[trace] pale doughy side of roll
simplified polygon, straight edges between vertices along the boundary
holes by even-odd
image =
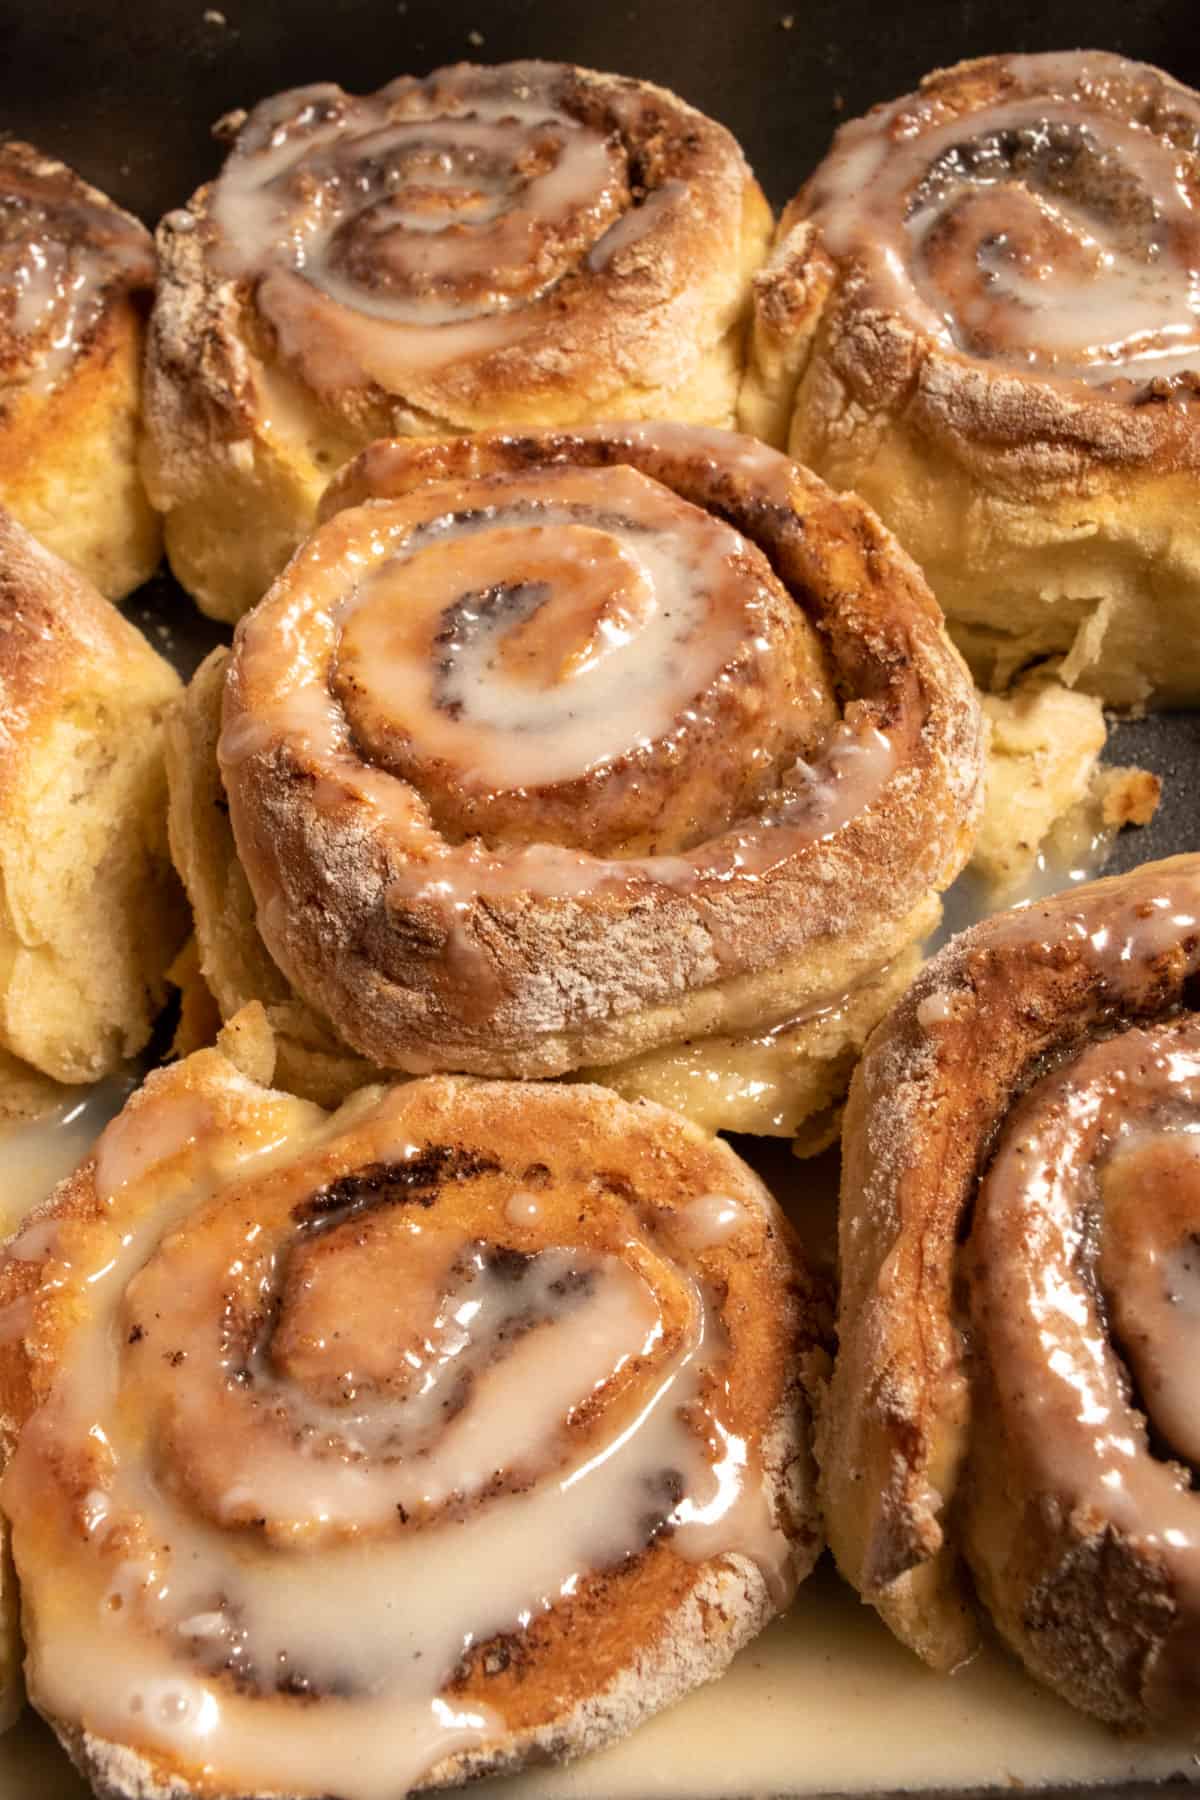
[[[0,268],[0,366],[5,377],[0,399],[0,503],[109,599],[119,599],[148,579],[160,561],[161,525],[147,498],[140,471],[142,364],[146,316],[153,279],[153,246],[145,228],[63,165],[19,143],[0,148],[0,191],[44,196],[45,208],[29,225],[30,245],[42,261],[25,267],[7,318],[3,306],[12,290]],[[43,300],[43,309],[27,334],[17,329],[33,309],[33,296]],[[36,284],[48,267],[59,289],[39,296]],[[112,233],[114,248],[92,241],[95,232]],[[52,260],[56,245],[64,246],[62,268]],[[14,234],[7,253],[17,255],[21,239]]]
[[[221,1018],[229,1022],[253,1001],[262,1004],[274,1035],[279,1085],[319,1104],[336,1105],[357,1087],[382,1077],[382,1071],[349,1049],[329,1022],[298,996],[270,957],[256,929],[253,898],[237,855],[216,757],[227,650],[214,650],[166,716],[164,743],[169,797],[168,826],[172,856],[192,906],[200,973],[217,1004]]]
[[[163,710],[180,686],[172,670],[107,602],[11,519],[0,514],[0,686],[6,730],[0,748],[0,1048],[59,1082],[95,1081],[143,1046],[165,995],[165,969],[185,933],[184,913],[165,842],[165,782],[161,738]]]
[[[321,491],[343,461],[377,436],[453,434],[493,427],[568,424],[605,418],[669,418],[732,427],[742,375],[752,276],[765,255],[773,223],[770,209],[729,133],[661,88],[562,65],[513,64],[513,79],[567,112],[606,118],[649,184],[645,230],[635,227],[622,247],[594,263],[586,255],[530,304],[536,324],[510,343],[473,350],[442,365],[419,353],[407,378],[396,388],[348,376],[313,386],[300,362],[283,357],[255,305],[251,283],[222,269],[214,248],[217,183],[198,192],[185,211],[169,214],[159,229],[160,282],[151,328],[146,380],[148,434],[144,470],[152,500],[165,517],[166,546],[173,570],[207,613],[233,621],[257,601],[311,526]],[[665,191],[673,217],[660,232],[655,195]],[[429,78],[471,82],[468,67]]]
[[[920,942],[936,927],[941,910],[933,897],[918,907],[897,938],[908,937],[908,946],[882,969],[868,957],[866,974],[840,976],[849,984],[839,992],[823,986],[810,967],[783,972],[798,1016],[765,1032],[720,1033],[686,1040],[623,1062],[583,1070],[583,1077],[613,1089],[627,1099],[647,1099],[679,1111],[706,1129],[791,1138],[797,1155],[817,1155],[836,1140],[840,1134],[842,1106],[853,1069],[870,1032],[910,983],[921,964]]]

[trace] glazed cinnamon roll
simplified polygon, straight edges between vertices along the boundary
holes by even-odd
[[[1032,660],[1062,657],[1064,679],[1117,704],[1194,702],[1200,694],[1200,539],[1195,528],[1200,482],[1200,151],[1200,97],[1155,69],[1102,52],[988,58],[929,76],[918,90],[841,128],[827,157],[785,213],[773,255],[758,285],[752,364],[741,402],[743,426],[789,449],[833,484],[862,492],[922,566],[973,669],[995,687]]]
[[[277,96],[222,123],[233,144],[221,176],[160,227],[161,279],[148,359],[149,479],[175,573],[207,612],[232,620],[257,601],[311,524],[317,500],[335,467],[375,437],[623,417],[671,417],[733,425],[752,273],[767,250],[772,215],[731,135],[668,92],[649,84],[552,63],[521,62],[490,68],[460,65],[418,80],[406,76],[363,98],[326,83]]]
[[[964,1567],[990,1617],[1033,1674],[1076,1705],[1119,1725],[1195,1724],[1200,1616],[1200,1501],[1193,1484],[1200,1453],[1195,1414],[1200,1213],[1200,1022],[1194,1009],[1200,958],[1200,856],[1182,856],[989,920],[950,943],[874,1035],[853,1084],[846,1115],[839,1352],[819,1448],[826,1519],[840,1567],[898,1635],[934,1665],[950,1666],[971,1650],[975,1626],[966,1598]]]
[[[127,619],[0,508],[0,1118],[40,1110],[37,1097],[51,1101],[49,1083],[84,1084],[112,1072],[144,1046],[166,995],[166,970],[186,933],[186,906],[173,871],[166,839],[163,716],[181,686],[174,672]]]
[[[0,144],[0,503],[111,600],[122,597],[147,579],[159,561],[162,534],[143,487],[138,465],[144,325],[155,278],[154,244],[144,226],[62,164],[19,141]]]
[[[631,1107],[603,1090],[437,1078],[360,1092],[336,1115],[259,1085],[213,1049],[151,1076],[47,1212],[10,1245],[0,1275],[5,1431],[16,1446],[2,1486],[21,1589],[28,1691],[83,1771],[105,1795],[337,1795],[374,1800],[595,1748],[713,1675],[788,1599],[817,1554],[804,1382],[821,1369],[822,1302],[767,1191],[727,1147],[657,1107]]]
[[[383,1068],[542,1077],[613,1065],[691,1040],[778,1033],[777,1088],[818,1040],[822,1065],[841,1060],[887,1004],[888,971],[937,918],[937,895],[966,859],[978,801],[981,727],[973,692],[920,578],[870,514],[759,444],[694,427],[630,425],[563,433],[378,444],[349,468],[329,496],[328,518],[237,633],[226,677],[207,671],[210,709],[224,683],[219,755],[229,819],[217,818],[202,699],[172,752],[173,838],[195,911],[202,958],[221,1006],[285,995],[258,991],[243,927],[252,899],[258,939],[296,996],[358,1055]],[[644,1063],[624,1091],[653,1091]],[[829,1014],[842,1008],[845,1030],[828,1034]],[[816,1087],[801,1111],[831,1103]]]

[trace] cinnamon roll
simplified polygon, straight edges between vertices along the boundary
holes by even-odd
[[[121,598],[146,580],[159,562],[162,532],[143,488],[138,465],[141,406],[141,364],[145,319],[155,279],[154,247],[146,228],[71,170],[23,142],[0,143],[0,503],[109,598]]]
[[[978,802],[981,726],[973,692],[918,575],[867,511],[759,444],[690,426],[628,426],[375,445],[338,479],[323,524],[237,633],[224,684],[219,756],[229,819],[219,816],[207,742],[221,678],[213,669],[172,754],[173,834],[196,914],[202,959],[220,1004],[297,999],[342,1043],[379,1068],[538,1077],[601,1069],[627,1093],[653,1092],[653,1070],[613,1067],[689,1041],[779,1034],[776,1087],[807,1067],[803,1050],[836,1062],[887,1005],[887,970],[937,919],[937,895],[965,861]],[[262,986],[263,947],[278,975]],[[795,1105],[773,1129],[795,1129]]]
[[[785,1603],[817,1554],[805,1386],[821,1369],[822,1302],[767,1191],[727,1147],[659,1108],[628,1105],[601,1089],[436,1078],[359,1092],[337,1115],[254,1083],[215,1049],[153,1074],[42,1217],[10,1245],[0,1275],[0,1378],[12,1455],[2,1487],[20,1585],[29,1694],[87,1776],[105,1795],[327,1795],[373,1800],[597,1747],[711,1676]]]
[[[0,509],[0,997],[0,1054],[12,1059],[13,1105],[0,1098],[0,1114],[27,1111],[44,1078],[70,1084],[94,1081],[143,1047],[166,994],[166,969],[186,933],[186,907],[172,868],[166,839],[162,715],[181,686],[172,669],[97,591]],[[10,1067],[0,1062],[0,1084]]]
[[[741,401],[743,426],[789,448],[833,484],[861,492],[922,566],[974,671],[994,687],[1034,660],[1062,656],[1064,679],[1111,702],[1186,704],[1200,698],[1200,308],[1200,97],[1155,69],[1104,52],[985,58],[928,76],[919,89],[841,128],[830,153],[784,214],[774,252],[758,286],[751,367]]]
[[[936,1666],[953,1665],[974,1642],[963,1568],[995,1625],[1034,1675],[1079,1707],[1120,1725],[1195,1724],[1200,1617],[1200,1498],[1196,1493],[1197,1238],[1200,1231],[1200,1024],[1195,1009],[1200,963],[1200,856],[1182,856],[990,920],[957,938],[927,968],[870,1042],[847,1104],[842,1200],[839,1354],[819,1443],[826,1520],[841,1569],[903,1640]]]
[[[207,613],[233,620],[256,601],[310,527],[319,495],[336,467],[373,438],[393,433],[454,433],[503,424],[567,424],[604,417],[671,417],[733,425],[752,275],[767,250],[772,215],[735,142],[725,130],[658,86],[559,64],[523,61],[491,68],[460,65],[418,80],[404,76],[365,98],[325,83],[281,94],[221,124],[233,147],[219,178],[159,228],[161,276],[148,361],[148,484],[164,515],[171,567]]]

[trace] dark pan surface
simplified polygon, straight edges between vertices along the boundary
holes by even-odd
[[[285,87],[325,79],[365,92],[400,73],[420,74],[449,61],[544,56],[649,78],[670,86],[734,131],[776,206],[791,196],[823,153],[839,120],[913,87],[924,72],[979,53],[1096,45],[1159,64],[1190,85],[1200,86],[1200,7],[1195,0],[1050,0],[838,0],[564,0],[221,0],[207,7],[203,0],[0,0],[0,134],[27,137],[66,160],[150,223],[216,171],[220,157],[209,128],[222,113]],[[1108,760],[1141,762],[1165,776],[1164,804],[1150,828],[1123,836],[1107,865],[1111,870],[1200,845],[1200,714],[1120,722],[1110,741]],[[198,616],[168,577],[159,577],[126,608],[186,675],[223,632]],[[39,1758],[23,1800],[59,1800],[56,1758]],[[1161,1792],[1145,1785],[1105,1789],[1106,1798]],[[0,1744],[0,1792],[7,1796]]]
[[[924,72],[974,54],[1097,45],[1160,64],[1185,82],[1200,84],[1200,25],[1195,0],[897,0],[641,0],[271,0],[142,0],[4,0],[0,8],[0,127],[64,156],[116,197],[151,221],[216,170],[218,158],[207,129],[223,112],[286,86],[332,79],[363,92],[400,73],[424,73],[442,63],[541,55],[664,82],[737,134],[773,202],[783,204],[822,154],[837,120],[912,87]]]

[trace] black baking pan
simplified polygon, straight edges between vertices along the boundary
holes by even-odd
[[[888,8],[869,0],[614,0],[586,5],[570,0],[218,0],[152,0],[143,6],[91,0],[0,0],[0,132],[29,139],[70,163],[150,224],[216,171],[221,155],[209,128],[222,114],[282,88],[322,79],[367,92],[398,73],[422,74],[446,62],[543,56],[648,78],[669,86],[733,130],[773,203],[783,205],[822,155],[838,121],[913,87],[926,71],[973,55],[1094,45],[1158,64],[1186,83],[1200,87],[1200,4],[1192,0],[905,0]],[[1175,715],[1117,722],[1107,754],[1111,760],[1142,762],[1165,778],[1164,803],[1151,827],[1121,839],[1107,865],[1114,869],[1200,845],[1200,716]],[[40,1727],[26,1723],[14,1739],[0,1739],[0,1800],[72,1800],[83,1791]],[[202,619],[164,575],[126,604],[130,613],[187,673],[223,632]],[[778,1706],[795,1710],[794,1755],[769,1782],[762,1775],[728,1785],[727,1796],[812,1794],[801,1697],[781,1693]],[[700,1786],[684,1764],[650,1758],[645,1792],[685,1800]],[[879,1786],[912,1789],[913,1779],[898,1753]],[[1106,1795],[1163,1792],[1162,1786],[1127,1780]],[[576,1793],[573,1776],[562,1776],[561,1794]],[[861,1731],[885,1729],[864,1712]]]

